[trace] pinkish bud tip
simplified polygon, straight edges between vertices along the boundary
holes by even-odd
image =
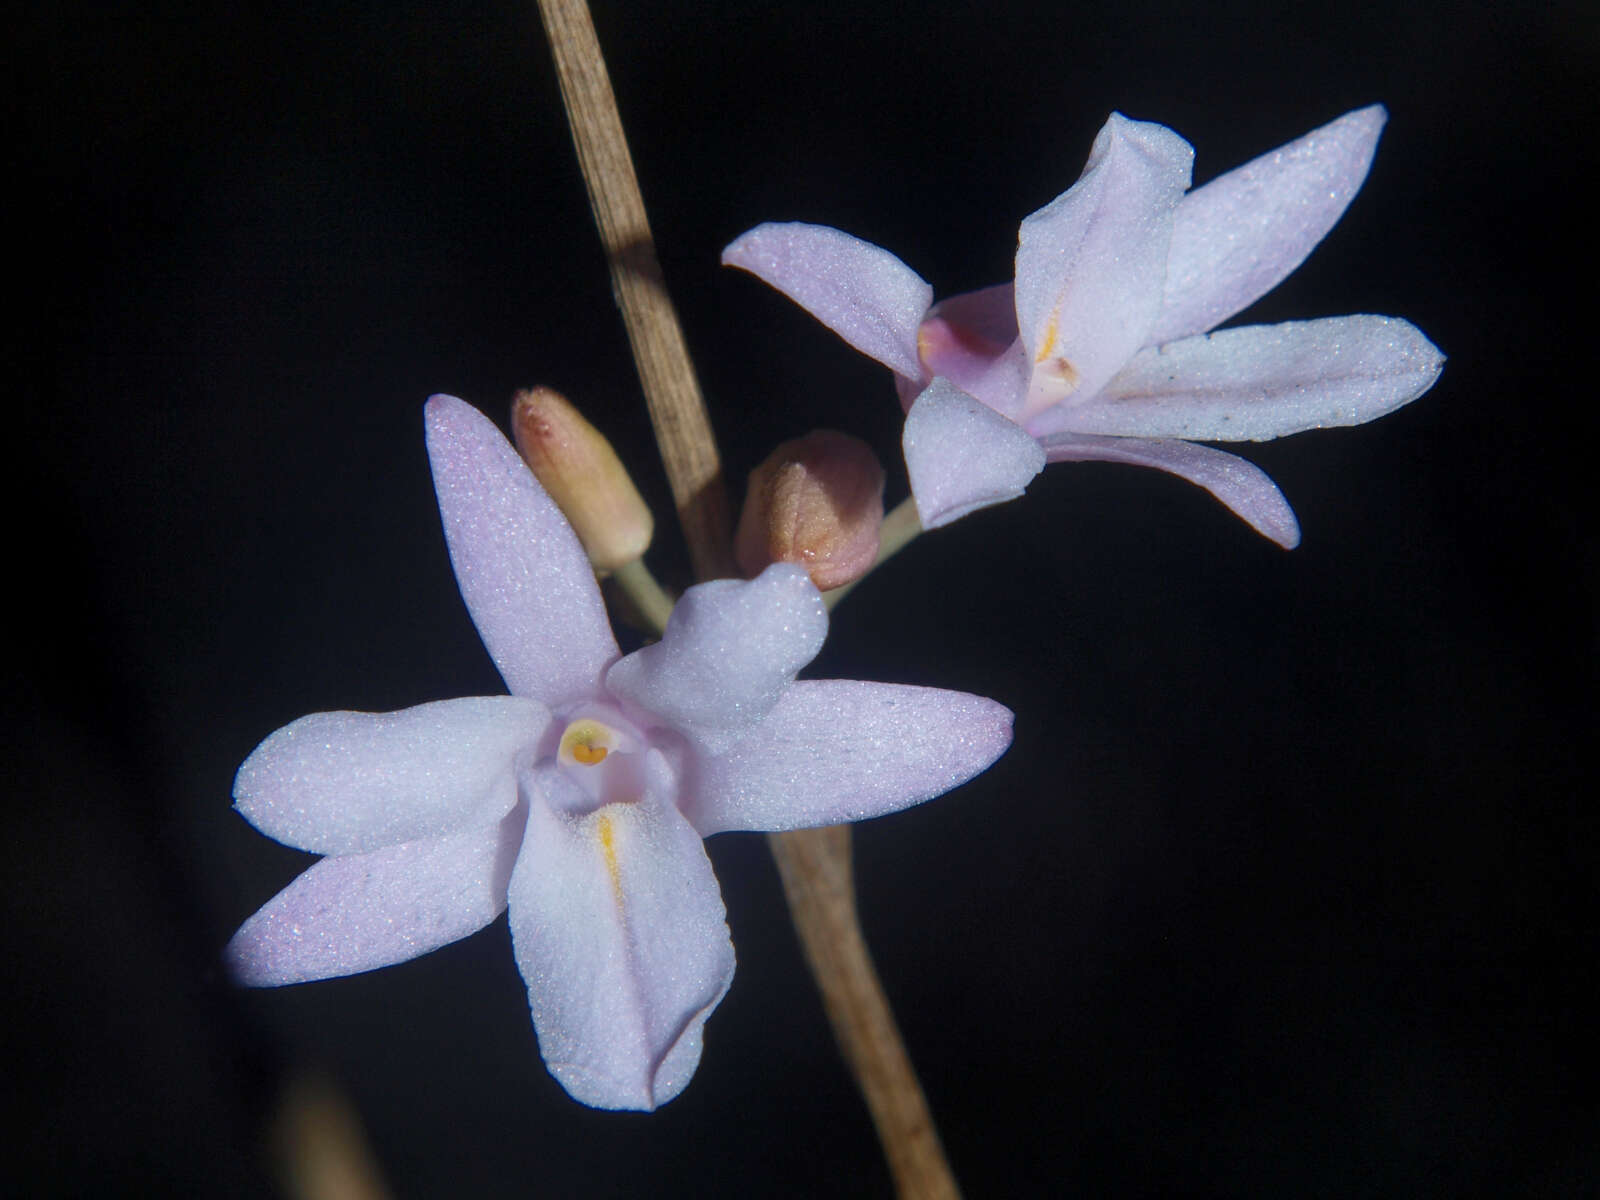
[[[559,392],[541,387],[517,392],[512,403],[512,426],[517,449],[573,528],[596,570],[611,571],[639,558],[649,546],[653,533],[653,518],[608,440]]]

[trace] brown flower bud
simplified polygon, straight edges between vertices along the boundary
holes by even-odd
[[[610,571],[638,559],[650,545],[654,519],[608,440],[564,397],[552,389],[541,387],[517,392],[512,404],[512,427],[517,448],[541,484],[567,518],[597,571]]]
[[[836,431],[820,430],[778,446],[750,476],[747,495],[736,538],[736,557],[742,571],[752,577],[773,562],[791,562],[805,567],[818,589],[829,590],[859,578],[875,563],[883,514],[884,473],[872,449],[858,439]]]

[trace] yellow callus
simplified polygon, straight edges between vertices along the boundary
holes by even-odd
[[[623,900],[620,869],[617,855],[615,821],[612,810],[619,806],[609,805],[594,815],[595,830],[613,893],[620,907]]]

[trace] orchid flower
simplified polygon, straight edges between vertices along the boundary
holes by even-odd
[[[892,368],[907,414],[902,443],[921,522],[927,529],[1019,495],[1047,461],[1112,461],[1165,469],[1205,488],[1264,535],[1288,549],[1300,540],[1296,518],[1276,485],[1254,464],[1193,441],[1266,440],[1314,428],[1364,423],[1412,401],[1435,382],[1444,358],[1419,330],[1400,318],[1360,315],[1207,332],[1255,301],[1294,270],[1339,218],[1366,176],[1387,113],[1378,105],[1354,111],[1190,192],[1193,147],[1168,128],[1111,114],[1076,184],[1021,223],[1014,281],[932,303],[931,287],[899,259],[880,248],[828,227],[795,223],[761,224],[726,247],[722,262],[751,272],[796,301],[856,348]]]
[[[1011,713],[996,702],[962,693],[912,686],[793,678],[819,652],[828,624],[821,596],[800,567],[776,563],[752,581],[719,580],[688,589],[673,611],[661,642],[621,657],[587,558],[563,516],[492,423],[460,400],[437,395],[426,406],[428,448],[451,559],[468,609],[511,695],[441,701],[387,714],[343,712],[311,714],[268,736],[237,772],[235,806],[262,833],[324,856],[244,923],[225,951],[237,979],[250,986],[273,986],[346,975],[408,960],[475,932],[506,910],[542,1054],[552,1074],[575,1099],[598,1108],[650,1110],[681,1092],[699,1062],[704,1021],[728,989],[735,965],[722,899],[701,839],[723,830],[786,830],[858,820],[905,808],[942,793],[986,769],[1010,743]]]

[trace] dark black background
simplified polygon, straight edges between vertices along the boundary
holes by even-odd
[[[946,295],[1008,277],[1017,221],[1071,183],[1109,109],[1169,124],[1196,144],[1199,182],[1363,103],[1385,101],[1392,117],[1366,188],[1322,248],[1245,321],[1383,311],[1413,319],[1451,358],[1433,392],[1378,424],[1246,448],[1283,486],[1305,527],[1302,548],[1283,554],[1182,481],[1125,467],[1053,466],[1016,502],[923,539],[842,607],[815,674],[939,684],[993,695],[1018,711],[1015,747],[990,773],[946,799],[858,830],[863,917],[956,1169],[971,1195],[1569,1195],[1595,1187],[1600,1120],[1593,1067],[1595,631],[1593,261],[1577,234],[1591,214],[1599,28],[1589,5],[1036,3],[818,5],[676,0],[596,12],[656,234],[734,480],[779,440],[826,424],[872,441],[900,498],[899,414],[885,373],[751,279],[717,267],[720,246],[759,220],[805,218],[891,247]],[[593,411],[661,513],[667,498],[531,4],[347,4],[36,11],[15,29],[12,362],[13,736],[4,835],[8,1090],[24,1101],[7,1175],[27,1194],[272,1194],[262,1125],[287,1074],[323,1070],[353,1099],[396,1195],[886,1195],[888,1178],[804,971],[763,841],[735,834],[711,842],[741,963],[690,1090],[653,1117],[593,1113],[569,1101],[541,1067],[504,923],[417,962],[348,980],[241,996],[218,977],[215,948],[305,862],[230,813],[231,772],[263,735],[308,710],[385,709],[501,688],[460,603],[443,549],[421,440],[422,399],[449,390],[501,417],[513,388],[546,382]],[[687,557],[666,522],[651,562],[681,584]]]

